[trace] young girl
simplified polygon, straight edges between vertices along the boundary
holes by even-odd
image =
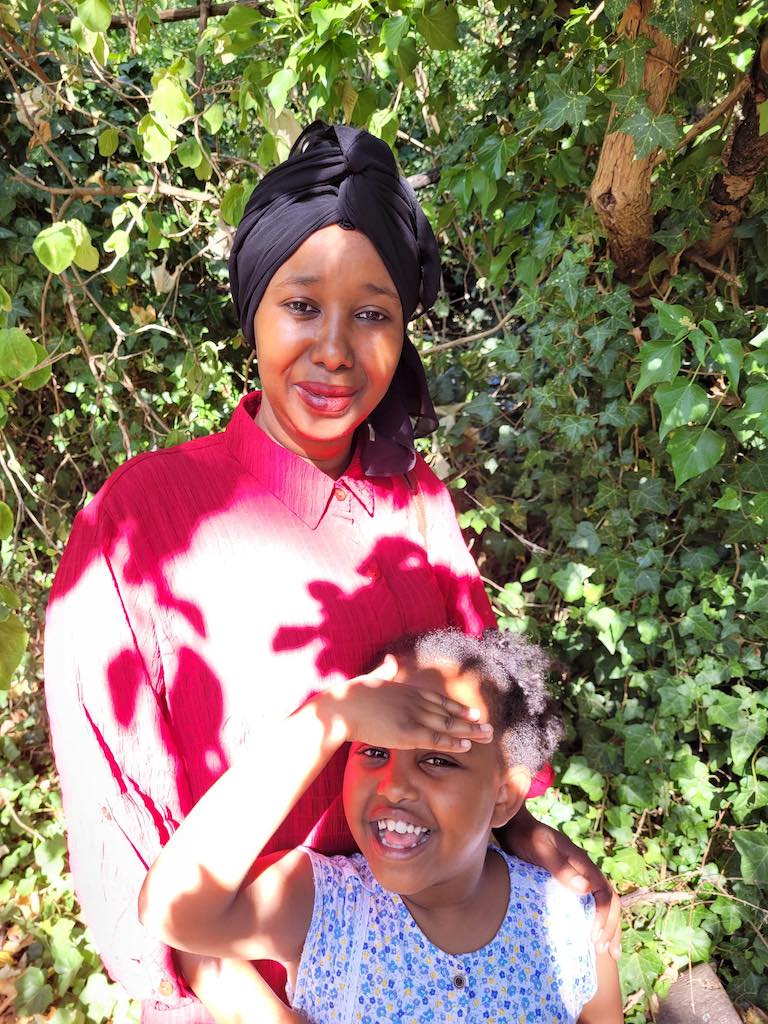
[[[523,804],[533,774],[550,757],[563,729],[544,683],[548,663],[540,650],[521,638],[488,630],[478,639],[444,628],[395,645],[378,671],[315,695],[213,786],[189,814],[150,869],[140,894],[139,909],[143,924],[176,948],[221,957],[276,959],[287,968],[293,1007],[315,1024],[356,1022],[557,1021],[608,1024],[622,1020],[616,968],[608,953],[595,955],[590,936],[593,898],[573,894],[543,871],[488,845],[492,828],[505,825]],[[351,740],[343,787],[344,811],[360,852],[352,857],[326,857],[306,848],[254,859],[331,756]],[[454,720],[461,719],[472,740],[455,738]],[[258,794],[243,808],[243,793]]]

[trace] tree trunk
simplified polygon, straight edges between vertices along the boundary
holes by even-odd
[[[634,139],[626,133],[616,131],[608,134],[603,142],[596,172],[590,191],[590,197],[608,237],[609,252],[616,265],[616,273],[621,280],[632,281],[642,276],[651,260],[653,224],[651,209],[651,179],[656,151],[641,159],[636,159]],[[632,0],[628,5],[618,27],[619,34],[634,40],[640,33],[650,39],[653,45],[646,55],[642,87],[646,91],[648,106],[654,114],[662,113],[679,80],[678,64],[681,48],[646,21],[652,7],[652,0]],[[616,116],[615,106],[611,112],[611,121]]]
[[[750,85],[742,101],[742,116],[730,138],[723,155],[724,170],[716,175],[710,189],[710,213],[712,221],[712,232],[709,239],[695,247],[695,251],[709,259],[721,252],[730,239],[736,226],[743,218],[747,199],[753,189],[758,175],[768,159],[768,133],[760,135],[758,105],[768,99],[768,37],[760,44],[755,54],[750,72]]]

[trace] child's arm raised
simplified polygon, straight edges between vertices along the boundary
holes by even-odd
[[[391,681],[397,672],[397,663],[390,657],[374,674],[347,682],[315,696],[284,722],[275,724],[255,749],[224,774],[193,808],[151,867],[138,898],[141,923],[171,946],[190,952],[243,959],[273,959],[286,964],[299,959],[312,914],[314,894],[311,864],[301,850],[259,858],[253,878],[253,862],[304,791],[343,743],[353,739],[393,748],[428,746],[436,750],[468,749],[471,740],[486,742],[491,738],[490,728],[477,724],[478,713],[433,692]]]

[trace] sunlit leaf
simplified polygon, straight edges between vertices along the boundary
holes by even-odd
[[[710,428],[682,427],[672,433],[667,445],[674,471],[676,488],[680,487],[687,481],[714,467],[720,460],[725,450],[725,441],[723,437]]]
[[[457,32],[459,18],[457,8],[439,0],[425,9],[423,13],[417,18],[417,27],[424,37],[429,47],[434,50],[453,50],[459,47]]]
[[[640,351],[641,372],[633,394],[633,401],[647,388],[652,385],[673,380],[678,374],[681,363],[680,342],[658,341],[645,343]]]
[[[77,244],[73,230],[66,222],[56,222],[45,228],[38,234],[33,243],[33,249],[37,257],[46,269],[55,274],[59,274],[68,268],[74,260]]]
[[[92,32],[98,33],[105,32],[110,26],[112,14],[108,0],[83,0],[77,7],[77,16],[85,27]]]
[[[108,157],[114,154],[118,148],[119,140],[119,134],[114,128],[108,127],[101,132],[98,137],[98,149],[101,156]]]
[[[706,419],[709,412],[710,403],[706,392],[699,385],[687,378],[679,377],[671,383],[659,385],[654,392],[654,398],[661,410],[662,416],[658,437],[662,440],[669,432],[677,427],[701,422]]]
[[[4,621],[0,622],[0,689],[7,689],[13,674],[20,662],[26,649],[28,640],[28,632],[20,620],[15,614],[11,614]]]

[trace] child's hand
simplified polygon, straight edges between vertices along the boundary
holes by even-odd
[[[478,722],[481,712],[452,700],[441,693],[394,680],[398,672],[397,660],[389,654],[383,663],[371,673],[333,687],[318,697],[323,712],[331,718],[333,730],[343,729],[343,739],[394,749],[426,748],[445,752],[468,751],[472,742],[489,743],[493,737],[492,725]]]

